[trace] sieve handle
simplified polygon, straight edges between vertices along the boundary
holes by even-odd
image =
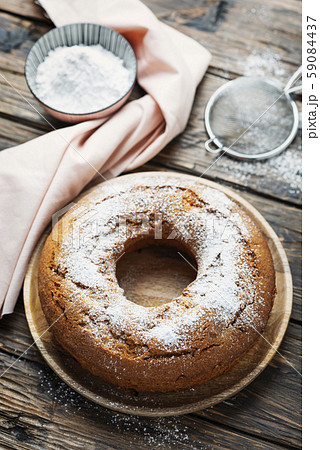
[[[206,151],[217,156],[218,155],[221,153],[222,149],[223,148],[211,148],[211,144],[215,144],[215,137],[214,139],[210,139],[205,142],[205,147]]]
[[[285,92],[289,94],[297,91],[302,90],[302,85],[293,87],[296,82],[301,78],[302,74],[302,66],[300,66],[296,71],[290,78],[287,83],[284,89]]]
[[[300,86],[296,86],[289,88],[291,89],[286,90],[286,93],[289,94],[297,92],[302,91],[302,85],[298,85]]]

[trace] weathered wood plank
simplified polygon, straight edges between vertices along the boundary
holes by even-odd
[[[52,412],[50,419],[45,419],[37,410],[37,415],[32,417],[23,409],[24,401],[14,401],[14,406],[10,411],[0,415],[0,419],[3,424],[2,441],[10,448],[28,449],[41,448],[51,449],[64,448],[69,450],[83,448],[90,450],[101,449],[139,449],[143,448],[182,449],[226,449],[235,448],[242,450],[253,448],[260,450],[280,449],[284,447],[228,430],[214,426],[210,423],[193,416],[186,416],[182,418],[160,419],[148,419],[114,413],[75,398],[74,402],[78,406],[70,408],[67,403],[63,407],[54,401],[51,408]],[[63,386],[65,393],[69,395],[68,388]],[[32,393],[26,400],[33,400]],[[9,395],[14,395],[17,391],[9,392]],[[77,408],[81,411],[79,415]]]
[[[265,161],[249,162],[240,161],[224,156],[215,161],[212,156],[204,150],[204,143],[207,138],[205,131],[199,127],[196,130],[193,126],[193,115],[191,117],[186,131],[165,148],[159,155],[155,157],[154,162],[170,169],[184,171],[200,176],[204,174],[209,179],[228,182],[240,188],[245,187],[254,192],[299,205],[301,204],[301,162],[302,158],[301,147],[301,137],[298,136],[291,147],[278,156]]]
[[[198,413],[199,417],[209,418],[213,421],[239,429],[257,436],[267,436],[270,441],[299,448],[301,439],[301,376],[294,370],[297,369],[301,374],[301,365],[299,355],[296,359],[292,354],[300,354],[301,348],[301,341],[289,342],[293,336],[301,336],[301,326],[290,324],[286,335],[280,349],[281,355],[277,354],[266,370],[244,391],[235,397],[212,408]],[[289,365],[295,360],[293,364],[294,368]],[[247,425],[243,429],[243,424]]]
[[[29,20],[1,12],[0,15],[0,68],[9,71],[18,72],[23,74],[24,70],[24,62],[27,55],[34,42],[53,26],[50,24],[36,24]]]
[[[24,142],[31,139],[35,138],[43,134],[43,132],[32,127],[28,127],[28,126],[18,122],[13,122],[12,120],[8,120],[4,117],[0,117],[0,148],[6,148],[11,147],[17,144],[17,141]]]
[[[7,120],[11,120],[13,125],[18,121],[26,126],[25,131],[25,136],[17,136],[15,145],[22,143],[30,139],[35,129],[43,130],[41,134],[64,125],[53,118],[44,110],[30,92],[28,88],[24,77],[19,74],[0,69],[0,121],[3,117]],[[6,137],[6,126],[0,122],[2,134]]]
[[[288,445],[299,448],[300,432],[300,378],[290,364],[300,371],[301,327],[291,323],[280,349],[281,357],[278,353],[270,365],[250,386],[233,398],[217,406],[196,414],[179,419],[177,423],[180,431],[187,426],[191,448],[205,431],[206,436],[199,441],[203,444],[220,444],[224,448],[223,434],[220,425],[232,428],[232,434],[241,444],[240,431],[251,435],[250,440],[262,437],[276,445]],[[20,411],[18,423],[32,439],[43,439],[48,433],[57,440],[62,439],[60,427],[67,411],[69,420],[63,426],[72,428],[74,420],[89,419],[89,424],[83,433],[72,435],[72,440],[90,439],[91,427],[98,426],[98,433],[103,433],[102,428],[104,421],[113,423],[115,427],[120,423],[126,422],[125,416],[113,413],[91,403],[72,391],[47,367],[34,345],[0,380],[2,384],[2,400],[7,403],[3,416],[14,429],[12,422]],[[4,318],[1,323],[0,336],[2,359],[1,372],[15,362],[17,358],[32,342],[23,312],[21,299],[15,314]],[[157,425],[152,433],[153,424],[164,424],[163,433],[170,435],[170,420],[136,419],[131,417],[128,421],[135,440],[144,439],[140,435],[142,429],[146,427],[146,435],[151,434],[154,443],[161,441],[161,436],[157,436]],[[197,419],[204,419],[213,425],[209,430],[203,429],[200,420],[195,429],[191,431]],[[35,428],[39,420],[42,424],[42,431],[39,436]],[[107,428],[105,436],[112,447],[113,441],[108,434],[111,430]],[[179,431],[175,444],[180,445],[181,434]],[[194,433],[194,440],[190,439],[190,434]],[[233,441],[231,437],[228,449]],[[258,445],[255,441],[250,445]]]
[[[27,18],[48,22],[49,20],[45,16],[43,9],[33,0],[28,1],[12,0],[0,0],[0,11],[8,12],[17,15]]]

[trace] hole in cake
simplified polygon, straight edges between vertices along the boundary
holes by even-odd
[[[119,285],[124,291],[125,295],[128,300],[145,307],[151,307],[160,305],[171,302],[174,298],[178,297],[189,284],[196,279],[197,273],[197,263],[195,259],[183,249],[181,249],[181,245],[176,248],[159,245],[150,245],[130,252],[126,252],[117,263],[117,268],[116,273]]]

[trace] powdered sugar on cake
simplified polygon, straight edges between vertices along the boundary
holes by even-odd
[[[248,307],[247,320],[250,321],[255,314],[255,308],[249,306],[262,300],[257,295],[256,268],[245,256],[250,223],[243,218],[232,200],[223,193],[210,187],[180,180],[176,177],[159,175],[158,179],[142,177],[138,185],[129,178],[124,182],[113,183],[113,189],[106,182],[90,197],[86,199],[90,219],[86,221],[77,216],[77,206],[72,212],[73,220],[61,243],[61,251],[56,263],[65,273],[65,284],[74,299],[75,308],[78,300],[89,307],[89,319],[84,329],[93,333],[99,341],[131,341],[140,345],[142,353],[144,347],[154,346],[167,352],[188,348],[188,339],[190,334],[204,318],[220,330],[228,326],[242,310]],[[127,300],[116,279],[116,261],[123,253],[128,242],[164,230],[157,227],[160,220],[170,232],[164,239],[175,239],[191,249],[197,257],[198,271],[196,280],[187,287],[180,296],[169,303],[156,307],[144,307]]]

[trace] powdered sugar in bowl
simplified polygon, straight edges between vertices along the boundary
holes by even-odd
[[[136,78],[136,60],[134,52],[127,40],[113,29],[95,24],[80,23],[67,25],[53,29],[40,38],[31,49],[26,60],[25,71],[26,80],[30,90],[44,108],[53,116],[61,120],[73,123],[105,117],[119,109],[128,99],[133,89]]]

